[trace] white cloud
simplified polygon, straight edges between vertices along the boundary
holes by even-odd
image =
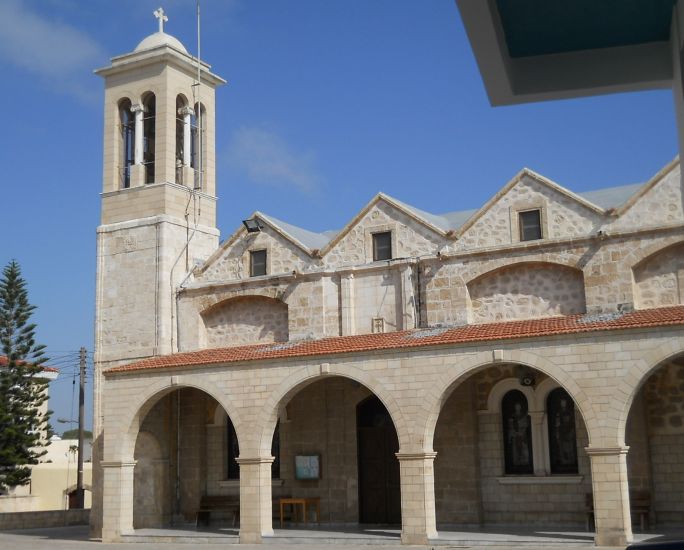
[[[278,135],[265,129],[253,127],[242,127],[235,131],[232,136],[228,147],[226,160],[232,168],[245,172],[249,179],[258,184],[292,187],[302,192],[312,192],[320,185],[321,179],[315,167],[315,154],[311,151],[295,151]]]
[[[0,59],[7,64],[12,64],[34,75],[41,77],[48,85],[62,92],[74,95],[82,99],[91,100],[93,87],[89,80],[93,68],[108,58],[100,45],[88,35],[75,27],[51,20],[30,10],[24,3],[17,0],[1,0],[0,5]]]

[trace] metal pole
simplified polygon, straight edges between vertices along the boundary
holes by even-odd
[[[78,459],[76,499],[76,508],[83,509],[84,505],[83,467],[84,457],[84,417],[85,411],[84,402],[85,390],[86,368],[86,360],[87,352],[85,348],[81,346],[80,353],[80,376],[79,399],[78,439]]]

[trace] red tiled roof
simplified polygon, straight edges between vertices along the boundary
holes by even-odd
[[[7,356],[1,355],[0,356],[0,367],[6,367],[8,363],[8,359]],[[42,366],[42,370],[46,372],[55,372],[55,373],[59,372],[59,370],[55,368],[47,366]]]
[[[625,313],[588,315],[584,314],[550,318],[471,325],[449,328],[416,329],[398,332],[350,336],[267,344],[258,344],[196,351],[155,357],[107,369],[104,374],[152,369],[220,364],[271,359],[330,355],[355,352],[411,348],[558,335],[614,330],[684,325],[684,305]]]

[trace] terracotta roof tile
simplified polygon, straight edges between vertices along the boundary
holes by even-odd
[[[0,367],[4,367],[8,365],[8,360],[7,356],[1,355],[0,356]],[[47,366],[42,366],[42,370],[46,372],[54,372],[56,373],[60,371],[56,368]]]
[[[344,353],[413,348],[443,345],[452,345],[479,342],[614,330],[684,325],[684,305],[672,307],[644,310],[623,314],[619,313],[590,315],[586,314],[529,320],[491,323],[447,328],[416,329],[398,332],[349,336],[268,344],[259,344],[203,350],[155,357],[105,370],[104,374],[152,369],[209,365],[282,358],[334,355]]]

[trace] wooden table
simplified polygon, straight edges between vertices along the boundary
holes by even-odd
[[[303,523],[306,524],[307,520],[307,505],[315,505],[316,519],[316,523],[319,523],[320,519],[320,497],[314,497],[312,498],[279,498],[280,512],[280,527],[283,527],[284,506],[289,504],[292,508],[292,510],[295,517],[295,522],[297,522],[297,506],[301,504],[303,515]]]

